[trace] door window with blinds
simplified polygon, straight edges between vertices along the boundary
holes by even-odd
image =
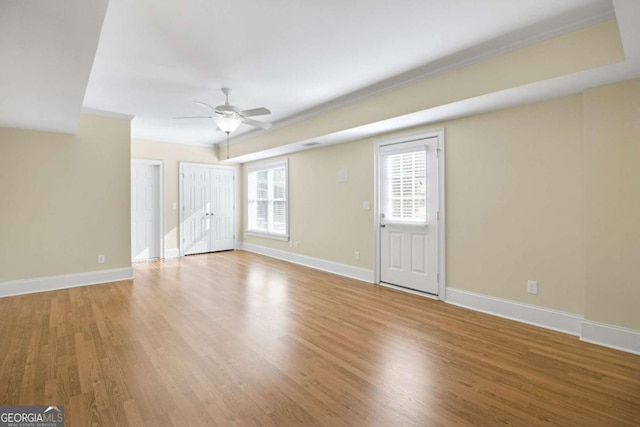
[[[248,220],[247,229],[247,234],[252,234],[286,240],[288,236],[288,160],[256,165],[247,167],[247,216]]]
[[[384,200],[387,205],[383,210],[388,216],[384,219],[388,222],[415,224],[427,224],[427,190],[426,186],[427,172],[426,147],[422,144],[400,150],[395,150],[391,147],[383,151],[384,171],[383,179],[385,195]]]

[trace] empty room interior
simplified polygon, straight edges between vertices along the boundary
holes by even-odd
[[[54,408],[67,426],[211,426],[216,425],[321,426],[640,426],[640,0],[386,0],[354,1],[83,0],[53,1],[1,1],[0,7],[0,426],[25,408]]]

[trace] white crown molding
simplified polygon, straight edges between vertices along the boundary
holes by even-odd
[[[40,292],[69,288],[110,282],[133,279],[133,269],[131,267],[85,272],[72,274],[42,277],[9,281],[0,282],[0,297],[5,297]]]
[[[309,119],[317,115],[396,89],[477,63],[481,61],[541,42],[552,38],[615,18],[615,10],[611,8],[594,15],[581,18],[563,25],[540,29],[536,28],[525,28],[510,34],[496,38],[408,71],[363,88],[275,122],[269,130],[255,129],[233,138],[229,143],[235,143]]]
[[[216,148],[216,143],[212,142],[183,142],[172,139],[163,139],[155,137],[150,137],[147,135],[141,134],[136,134],[132,129],[132,140],[136,140],[141,142],[160,143],[167,143],[184,145],[201,147],[212,148]]]
[[[340,263],[335,262],[293,253],[274,249],[244,242],[239,242],[238,249],[259,254],[312,268],[318,270],[324,271],[366,282],[373,283],[373,270],[366,269],[355,267]]]

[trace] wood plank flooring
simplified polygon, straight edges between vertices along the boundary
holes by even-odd
[[[238,251],[135,264],[135,280],[0,299],[0,405],[64,404],[67,426],[204,426],[227,425],[250,426],[498,426],[640,426],[640,357],[581,342],[577,338],[458,308],[454,306],[247,253]]]

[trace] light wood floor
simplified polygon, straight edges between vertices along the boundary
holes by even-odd
[[[450,305],[243,252],[228,252],[134,265],[136,280],[0,299],[0,405],[64,404],[68,426],[116,425],[183,426],[248,425],[464,426],[477,425],[640,426],[640,357],[580,342],[577,338],[454,307]]]

